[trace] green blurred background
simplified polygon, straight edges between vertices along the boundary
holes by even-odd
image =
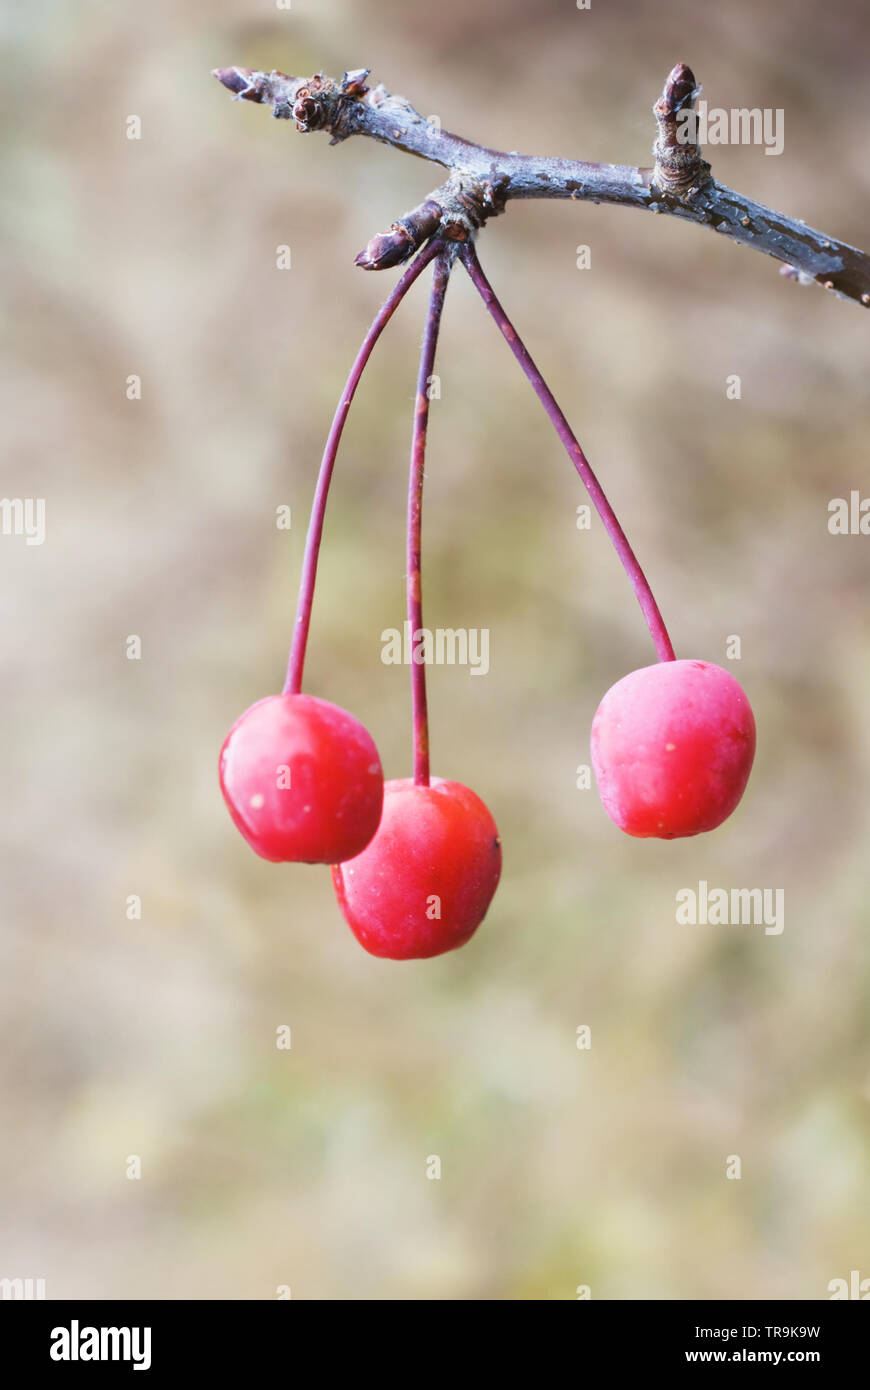
[[[870,1273],[867,842],[870,539],[828,535],[827,501],[869,487],[866,320],[857,308],[780,278],[777,264],[676,220],[578,204],[515,204],[481,236],[481,259],[578,431],[647,569],[680,653],[726,664],[750,694],[760,730],[756,768],[740,811],[715,834],[672,844],[624,838],[576,778],[598,699],[617,678],[654,657],[639,611],[600,526],[576,530],[580,485],[531,392],[460,270],[448,294],[427,476],[424,609],[428,626],[490,628],[491,673],[438,667],[429,680],[434,772],[469,783],[489,804],[504,837],[504,877],[485,924],[468,948],[434,961],[398,965],[365,956],[338,913],[327,870],[265,864],[237,836],[218,795],[216,754],[232,720],[282,681],[307,513],[323,439],[357,342],[396,275],[356,271],[354,253],[440,181],[440,170],[365,140],[330,146],[227,96],[209,70],[231,64],[335,75],[359,65],[449,128],[493,146],[647,165],[654,132],[650,109],[673,62],[690,62],[711,105],[783,108],[786,146],[778,159],[753,146],[708,150],[720,180],[858,245],[870,239],[868,16],[862,3],[612,3],[355,0],[201,0],[60,4],[37,0],[5,12],[3,495],[46,498],[47,542],[0,541],[3,723],[0,1277],[45,1277],[49,1297],[275,1298],[465,1299],[594,1298],[827,1298],[830,1279]],[[379,347],[347,428],[327,523],[307,687],[352,709],[374,732],[388,777],[409,774],[408,669],[380,663],[381,630],[403,623],[403,495],[424,290],[417,286]],[[699,883],[785,889],[786,929],[675,925],[675,893]],[[274,526],[280,504],[294,509],[290,534]],[[727,1156],[742,1157],[742,1180],[725,1179]],[[142,637],[142,660],[125,659],[129,634]],[[126,919],[129,894],[142,895],[142,920]],[[742,377],[742,400],[725,399],[730,373]],[[292,247],[292,271],[275,268],[280,244]],[[742,638],[742,660],[725,659],[730,634]],[[126,400],[126,377],[136,373],[143,399]],[[127,116],[141,117],[142,139],[126,139]],[[276,1028],[287,1024],[293,1050],[276,1049]]]

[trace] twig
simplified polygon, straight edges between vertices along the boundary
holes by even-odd
[[[327,500],[336,458],[345,422],[358,384],[376,342],[410,287],[425,267],[444,247],[434,240],[418,256],[406,270],[375,317],[360,347],[335,413],[320,466],[306,539],[296,617],[283,693],[297,694],[301,690],[304,664],[311,617],[318,560],[323,530]]]
[[[547,198],[610,203],[674,216],[706,227],[775,258],[804,283],[814,281],[836,295],[870,307],[870,255],[715,182],[695,145],[680,145],[674,128],[677,112],[690,106],[696,91],[695,77],[685,64],[676,65],[655,108],[658,124],[654,169],[506,153],[469,142],[428,122],[402,97],[390,94],[383,86],[368,88],[366,68],[345,74],[340,83],[321,74],[306,79],[233,67],[214,70],[214,75],[239,99],[269,105],[277,119],[295,119],[299,131],[325,130],[336,144],[354,135],[363,135],[446,167],[448,180],[384,233],[374,238],[356,260],[364,269],[380,269],[400,263],[437,230],[449,240],[466,241],[511,199]]]
[[[674,651],[662,616],[645,575],[616,516],[563,413],[543,377],[496,296],[480,265],[473,245],[462,246],[459,254],[486,306],[534,389],[565,448],[595,507],[631,583],[646,621],[660,661],[674,661]]]
[[[422,612],[421,545],[423,492],[431,381],[445,296],[455,249],[451,247],[439,255],[435,264],[418,375],[412,436],[407,515],[407,616],[410,630],[414,768],[414,785],[428,787],[430,782],[428,717],[426,684],[425,647]],[[415,658],[418,638],[423,641],[420,659]]]

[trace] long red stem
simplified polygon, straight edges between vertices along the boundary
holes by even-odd
[[[428,428],[430,392],[440,324],[452,261],[452,253],[446,252],[436,259],[419,367],[412,436],[407,518],[407,614],[411,652],[414,781],[417,786],[428,787],[430,782],[425,653],[422,612],[421,551],[422,510],[425,458]],[[418,660],[416,648],[418,637],[421,644]]]
[[[301,689],[306,650],[310,625],[317,568],[327,502],[335,461],[347,415],[357,387],[375,344],[404,296],[425,267],[442,250],[442,243],[436,239],[429,243],[410,264],[375,317],[360,347],[335,413],[325,447],[319,471],[306,539],[296,617],[283,693],[299,693]]]
[[[617,518],[563,413],[543,377],[496,296],[480,265],[473,244],[467,243],[461,247],[460,255],[473,283],[533,387],[588,492],[631,583],[643,613],[660,661],[675,660],[674,650],[661,614],[644,573]]]

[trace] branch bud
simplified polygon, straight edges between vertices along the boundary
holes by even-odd
[[[702,157],[700,145],[689,137],[692,120],[680,119],[682,113],[691,112],[700,89],[690,68],[685,63],[678,63],[669,74],[661,96],[652,109],[658,123],[658,136],[653,147],[654,160],[653,183],[665,193],[682,196],[693,187],[699,187],[710,178],[710,166]]]

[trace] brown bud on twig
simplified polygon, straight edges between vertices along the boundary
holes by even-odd
[[[430,197],[392,225],[389,231],[375,235],[355,259],[355,265],[366,270],[378,270],[390,268],[403,262],[438,229],[443,211],[442,203]]]
[[[341,90],[344,95],[361,96],[368,92],[368,88],[365,84],[365,80],[370,74],[370,68],[352,70],[344,73],[341,84]]]
[[[692,188],[701,186],[710,178],[710,166],[702,157],[693,116],[685,113],[691,113],[699,90],[691,70],[685,63],[678,63],[668,76],[661,96],[652,109],[658,124],[658,135],[653,147],[655,163],[652,182],[665,193],[682,196]]]
[[[318,129],[324,122],[324,114],[322,108],[315,100],[307,88],[302,88],[297,94],[297,99],[292,109],[292,114],[297,124],[297,129],[301,132],[306,132]]]
[[[229,90],[239,98],[261,103],[264,99],[262,84],[252,80],[262,74],[256,74],[251,70],[238,67],[214,69],[212,74]]]
[[[415,248],[411,235],[401,223],[395,223],[388,232],[374,235],[355,259],[355,265],[366,270],[378,270],[390,268],[404,262]]]
[[[298,130],[303,133],[326,129],[333,135],[333,144],[346,137],[345,121],[349,110],[362,100],[368,89],[363,82],[368,70],[360,69],[345,74],[343,87],[321,73],[306,79],[290,77],[278,71],[268,73],[235,67],[214,70],[213,75],[232,92],[236,100],[246,100],[271,106],[275,117],[281,119],[294,119]]]
[[[240,94],[249,84],[250,71],[237,68],[221,68],[213,70],[213,74],[227,89],[236,94]]]

